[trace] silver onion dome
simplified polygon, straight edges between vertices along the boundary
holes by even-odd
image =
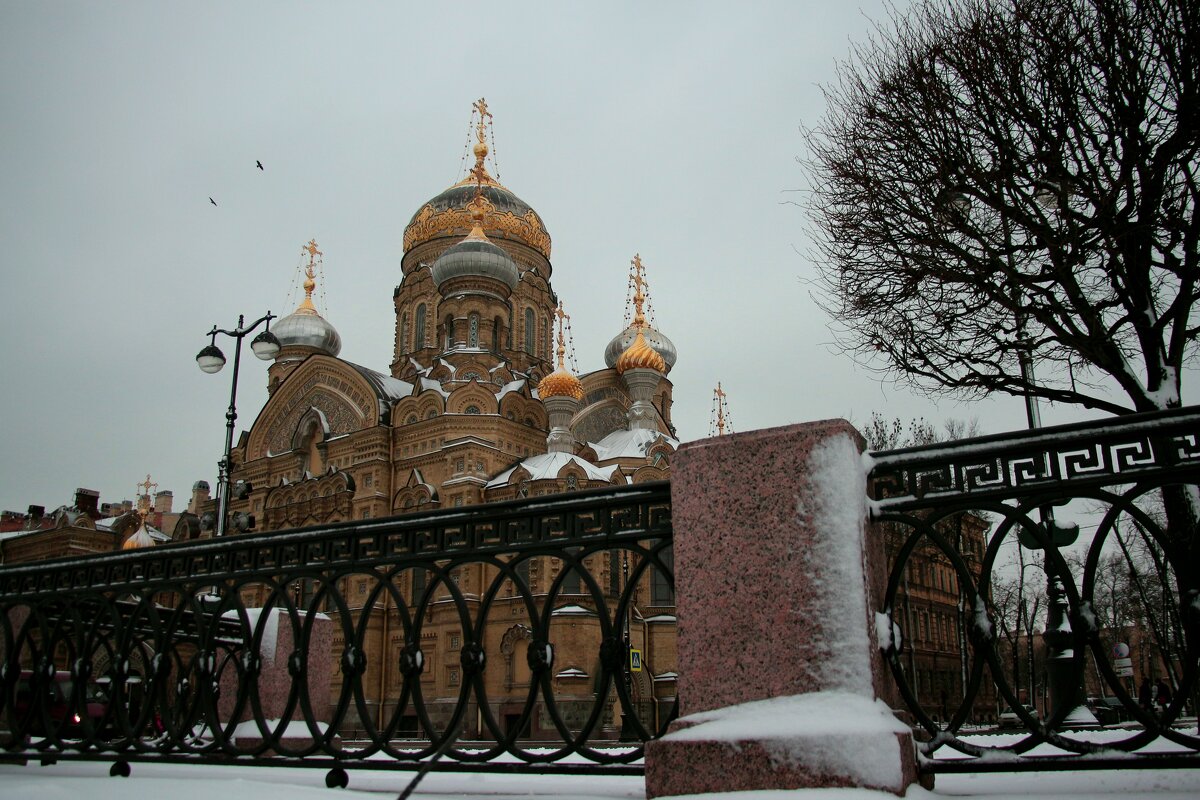
[[[274,324],[271,329],[280,342],[281,348],[300,347],[312,348],[324,354],[336,357],[340,353],[341,345],[340,335],[330,323],[314,311],[302,307]]]
[[[440,286],[449,279],[464,276],[486,277],[498,280],[506,284],[510,291],[516,287],[519,277],[519,270],[515,263],[500,247],[485,239],[469,237],[448,248],[432,265],[432,276],[436,285]]]
[[[643,337],[650,346],[654,350],[662,357],[666,365],[666,370],[668,373],[677,361],[677,349],[671,340],[657,329],[648,326],[643,329]],[[605,351],[605,363],[610,368],[614,368],[618,359],[623,352],[631,346],[636,336],[636,328],[632,324],[611,340]]]

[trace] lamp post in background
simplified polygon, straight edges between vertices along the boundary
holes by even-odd
[[[1052,708],[1047,709],[1047,716],[1061,715],[1060,725],[1096,725],[1096,720],[1083,704],[1083,674],[1075,665],[1071,624],[1061,577],[1051,567],[1041,539],[1022,525],[1018,530],[1019,545],[1028,550],[1043,550],[1043,568],[1047,581],[1047,620],[1043,638],[1046,644],[1047,674]],[[1042,428],[1038,398],[1032,393],[1035,382],[1032,350],[1025,336],[1025,297],[1014,279],[1012,290],[1018,365],[1026,385],[1024,397],[1029,430]],[[966,185],[952,184],[943,189],[938,198],[935,212],[942,221],[953,226],[963,226],[973,204]],[[1057,214],[1071,198],[1071,179],[1054,172],[1037,180],[1034,192],[1034,201],[1049,213]],[[1048,543],[1056,548],[1071,546],[1079,536],[1078,524],[1057,522],[1052,506],[1039,508],[1040,527]],[[1011,232],[1007,216],[1001,210],[1000,219],[1004,237],[1004,251],[1010,275],[1016,272],[1012,259]],[[1005,173],[1000,171],[988,177],[1003,180]]]
[[[262,324],[266,322],[267,328],[251,341],[251,348],[256,357],[263,360],[272,360],[279,352],[281,345],[276,336],[269,331],[269,322],[276,317],[269,312],[249,325],[244,325],[244,315],[239,315],[237,327],[233,330],[220,329],[214,325],[210,333],[210,344],[202,349],[196,357],[197,364],[202,371],[212,374],[220,371],[226,362],[224,355],[215,343],[216,335],[221,334],[234,338],[236,342],[233,369],[230,402],[226,415],[226,439],[222,457],[219,462],[218,499],[218,513],[216,523],[216,536],[224,536],[226,529],[230,491],[231,463],[231,454],[236,417],[236,398],[242,340]]]

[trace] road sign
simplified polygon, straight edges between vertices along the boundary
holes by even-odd
[[[1118,677],[1133,677],[1132,659],[1127,657],[1118,657],[1113,660],[1114,671]]]
[[[1112,652],[1115,659],[1127,659],[1130,655],[1130,649],[1128,644],[1122,642],[1118,642],[1112,646]]]
[[[642,672],[642,653],[639,649],[631,648],[630,651],[630,672]]]

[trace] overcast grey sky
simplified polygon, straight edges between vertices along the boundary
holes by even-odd
[[[875,409],[889,416],[976,417],[988,433],[1022,426],[1022,402],[1009,397],[971,406],[931,401],[880,383],[829,346],[828,321],[809,296],[808,219],[792,201],[803,188],[801,125],[815,125],[825,111],[819,85],[833,80],[835,63],[886,14],[881,2],[668,3],[73,3],[0,1],[0,241],[3,269],[0,509],[58,506],[80,485],[100,490],[104,501],[127,499],[147,472],[183,506],[195,479],[215,480],[231,374],[203,375],[193,361],[211,326],[234,327],[238,314],[287,313],[301,245],[314,237],[325,253],[324,314],[343,335],[342,357],[386,373],[393,341],[392,291],[400,278],[402,229],[418,206],[459,178],[472,101],[484,95],[493,113],[501,181],[540,212],[553,239],[554,287],[571,312],[580,371],[603,367],[603,347],[621,329],[628,262],[639,251],[647,267],[660,328],[676,342],[675,422],[684,441],[707,436],[713,386],[722,380],[737,431],[833,417],[865,421]],[[266,365],[246,353],[239,392],[239,430],[248,427],[265,400]]]

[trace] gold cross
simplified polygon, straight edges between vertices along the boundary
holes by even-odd
[[[478,141],[482,143],[484,142],[485,119],[494,117],[489,111],[485,98],[481,98],[473,104],[475,110],[479,112],[480,117],[477,127],[477,133]]]

